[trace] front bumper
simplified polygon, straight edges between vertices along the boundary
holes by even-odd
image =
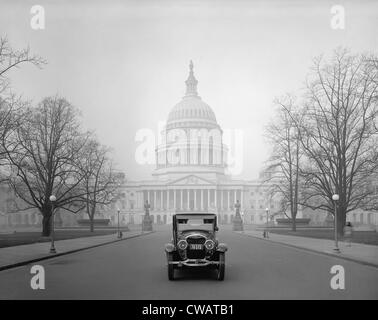
[[[169,261],[168,264],[172,264],[177,266],[180,267],[185,266],[196,267],[200,267],[212,265],[219,265],[219,261],[213,261],[205,259],[185,259],[187,260],[179,261]]]

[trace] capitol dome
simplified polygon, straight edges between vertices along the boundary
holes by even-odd
[[[191,60],[190,65],[190,71],[188,79],[185,81],[186,85],[186,93],[182,100],[173,107],[168,116],[167,124],[167,128],[188,127],[198,127],[217,128],[219,127],[217,123],[215,114],[209,105],[203,101],[197,92],[197,86],[198,82],[193,73],[193,64]]]
[[[211,179],[219,175],[224,175],[224,170],[227,165],[227,156],[228,148],[223,144],[222,139],[223,131],[217,122],[215,114],[209,105],[203,102],[197,91],[197,86],[198,82],[193,73],[193,64],[190,60],[190,69],[188,78],[185,82],[186,86],[186,92],[184,97],[173,107],[168,116],[167,124],[161,133],[161,143],[155,148],[156,158],[156,169],[153,175],[164,179],[173,179],[187,175],[188,172],[192,174],[200,174],[206,178]]]

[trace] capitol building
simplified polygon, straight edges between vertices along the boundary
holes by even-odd
[[[241,206],[240,210],[244,224],[266,224],[269,215],[272,224],[276,218],[285,218],[279,195],[272,195],[269,180],[269,172],[263,172],[256,180],[237,180],[230,176],[227,163],[229,147],[223,141],[223,132],[214,111],[198,94],[198,82],[194,74],[194,67],[192,61],[189,66],[189,75],[185,82],[186,90],[185,96],[173,107],[167,116],[167,121],[161,133],[161,143],[155,147],[155,168],[152,173],[151,179],[135,181],[126,180],[117,199],[109,205],[99,205],[95,219],[109,219],[111,225],[115,225],[140,224],[145,213],[144,206],[147,200],[150,206],[150,214],[155,224],[169,224],[172,220],[172,215],[179,212],[192,213],[210,212],[217,214],[219,223],[224,224],[232,223],[235,213],[235,204],[238,200]],[[41,226],[41,215],[34,209],[19,211],[13,208],[14,194],[6,185],[0,183],[0,228],[37,226]],[[373,229],[378,229],[378,217],[376,212],[357,210],[348,214],[347,219],[356,225]],[[63,209],[57,209],[56,222],[60,226],[78,226],[78,220],[88,219],[85,210],[75,215]],[[310,225],[324,225],[327,220],[327,213],[318,210],[300,209],[296,218],[310,218]]]
[[[123,198],[113,205],[113,210],[119,208],[122,219],[125,223],[141,223],[144,213],[144,205],[147,200],[151,207],[150,214],[154,222],[160,224],[170,223],[174,213],[183,212],[209,212],[216,213],[220,223],[231,223],[233,219],[235,210],[234,205],[238,199],[241,205],[241,213],[245,223],[266,223],[266,208],[270,208],[270,215],[279,210],[279,199],[268,195],[268,185],[262,183],[262,180],[234,180],[227,172],[228,147],[223,142],[223,131],[216,118],[215,112],[198,94],[198,82],[194,74],[193,62],[190,62],[188,78],[185,82],[186,88],[185,96],[172,108],[168,115],[166,125],[161,133],[163,142],[155,148],[156,167],[152,174],[152,180],[136,181],[128,181],[124,187]]]

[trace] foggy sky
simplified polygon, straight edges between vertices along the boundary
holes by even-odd
[[[134,157],[136,147],[135,134],[139,129],[149,128],[157,132],[159,122],[165,121],[170,110],[184,96],[189,60],[193,60],[199,95],[212,107],[222,129],[241,129],[244,133],[244,163],[242,175],[238,178],[255,179],[267,158],[269,149],[263,137],[264,128],[272,114],[274,97],[301,89],[313,58],[323,53],[329,55],[338,46],[346,46],[354,52],[378,51],[378,4],[373,1],[302,1],[267,1],[71,1],[20,1],[2,0],[0,7],[0,34],[8,37],[12,46],[20,49],[30,44],[31,50],[48,60],[48,65],[41,70],[29,65],[10,73],[13,90],[37,103],[45,96],[60,94],[82,110],[82,119],[86,128],[95,130],[101,142],[112,147],[118,167],[124,170],[129,179],[149,179],[154,166],[138,165]],[[30,7],[35,4],[43,5],[46,11],[46,29],[37,31],[30,28]],[[333,30],[330,26],[330,7],[336,4],[344,5],[346,12],[346,30]]]

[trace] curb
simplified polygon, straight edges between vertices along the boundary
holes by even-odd
[[[152,232],[147,232],[138,234],[120,239],[112,240],[107,242],[101,243],[98,244],[71,250],[55,254],[45,256],[37,258],[27,260],[11,264],[0,266],[0,271],[2,271],[14,268],[36,262],[51,259],[57,257],[62,256],[81,251],[106,245],[126,240],[154,233],[156,231],[150,231]]]
[[[328,256],[346,260],[365,265],[373,267],[378,268],[378,264],[371,262],[360,260],[354,258],[343,256],[336,254],[328,252],[320,251],[313,249],[294,245],[280,242],[278,241],[265,239],[260,237],[244,233],[237,232],[238,234],[254,238],[260,240],[281,245],[298,249],[315,253],[320,254],[326,255]]]

